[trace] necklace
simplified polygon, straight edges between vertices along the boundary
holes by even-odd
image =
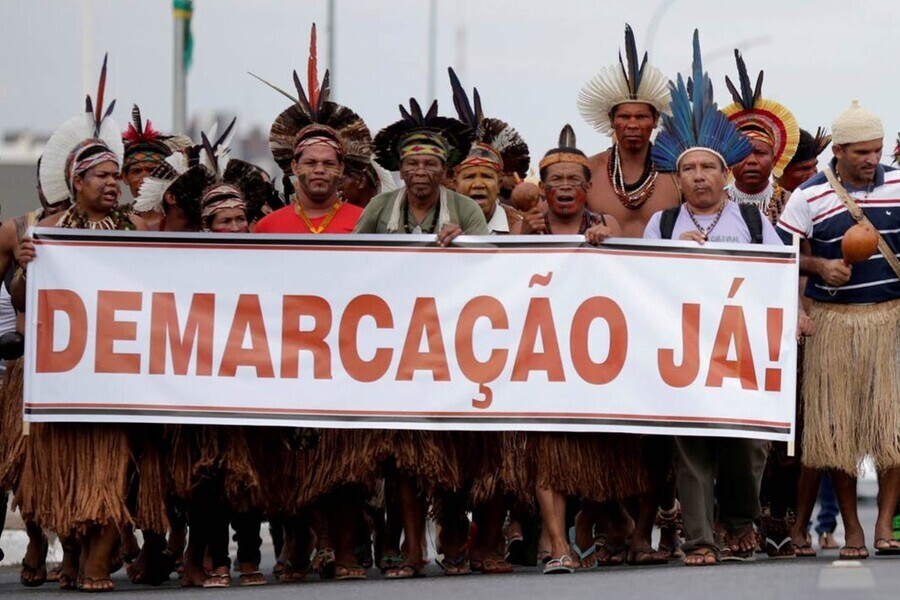
[[[64,213],[59,223],[59,227],[73,229],[106,230],[133,230],[134,226],[129,217],[131,211],[115,208],[100,220],[90,220],[87,214],[80,209],[77,205],[73,205]]]
[[[611,155],[608,165],[608,174],[612,188],[622,205],[631,210],[638,210],[649,198],[653,193],[658,173],[655,166],[651,161],[649,149],[646,158],[644,170],[638,181],[633,184],[625,184],[618,148],[614,143],[611,150]]]
[[[341,207],[341,202],[337,201],[333,204],[329,213],[328,213],[317,227],[313,226],[310,220],[305,213],[301,203],[299,200],[294,203],[294,210],[297,215],[312,234],[321,234],[328,226],[334,218]]]
[[[727,187],[729,199],[739,204],[750,204],[758,207],[773,225],[775,225],[786,203],[787,194],[785,190],[778,185],[770,182],[763,191],[753,194],[746,193],[739,189],[736,184]]]
[[[685,204],[685,208],[697,230],[701,232],[705,239],[708,239],[709,234],[715,227],[719,221],[721,216],[723,213],[725,205],[727,201],[722,201],[718,210],[713,220],[707,228],[703,228],[699,223],[695,215],[687,204]]]
[[[407,234],[433,234],[435,231],[439,217],[441,208],[440,196],[434,210],[434,216],[430,229],[423,229],[419,223],[414,228],[410,224],[410,219],[409,200],[404,205],[404,229]]]

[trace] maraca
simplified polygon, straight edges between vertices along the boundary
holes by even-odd
[[[845,233],[841,243],[844,264],[848,265],[861,262],[866,260],[874,254],[878,247],[878,232],[868,223],[857,223],[848,229]]]

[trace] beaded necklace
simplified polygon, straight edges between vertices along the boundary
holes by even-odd
[[[722,201],[718,210],[712,222],[707,228],[703,228],[699,223],[695,215],[691,210],[689,205],[685,204],[685,208],[690,218],[697,229],[703,235],[706,240],[719,221],[723,213],[725,205],[727,201]]]
[[[341,207],[341,202],[337,201],[333,204],[330,211],[321,222],[319,226],[314,227],[305,212],[299,200],[294,203],[295,212],[312,234],[321,234],[328,226],[332,221]]]
[[[622,205],[631,210],[638,210],[649,198],[653,193],[658,174],[655,166],[652,161],[648,150],[644,170],[638,181],[633,184],[625,184],[618,148],[614,143],[611,150],[611,155],[608,165],[608,174],[612,188]]]
[[[131,211],[127,209],[114,208],[104,218],[97,220],[90,220],[85,212],[80,209],[76,204],[65,211],[59,223],[59,227],[71,229],[108,230],[133,230],[135,228],[129,217]]]
[[[736,185],[729,186],[728,191],[729,198],[733,201],[739,204],[751,204],[758,207],[771,223],[775,225],[784,207],[788,195],[785,190],[776,184],[769,183],[763,191],[753,194],[749,194],[738,189]]]

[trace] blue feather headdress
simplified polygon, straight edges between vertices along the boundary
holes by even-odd
[[[676,83],[669,83],[672,100],[671,105],[672,115],[663,114],[663,127],[652,148],[652,159],[659,171],[666,172],[676,171],[681,157],[688,151],[695,149],[708,150],[719,156],[725,165],[731,166],[739,162],[752,152],[752,145],[718,109],[713,97],[713,87],[707,72],[703,71],[699,42],[699,33],[695,29],[693,39],[693,52],[692,75],[686,83],[680,73]]]

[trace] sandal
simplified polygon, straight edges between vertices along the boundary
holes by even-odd
[[[362,580],[366,579],[366,569],[362,565],[356,564],[337,563],[336,566],[334,578],[335,581],[353,580]]]
[[[557,558],[552,558],[544,565],[543,574],[547,575],[556,574],[569,574],[574,573],[575,568],[571,566],[566,565],[575,563],[569,555],[564,554]]]
[[[756,542],[757,534],[755,530],[751,528],[739,535],[728,533],[723,537],[723,546],[721,550],[719,560],[723,562],[729,561],[740,562],[751,562],[756,560]],[[754,542],[754,546],[746,550],[741,549],[740,543],[752,536]]]
[[[687,554],[686,555],[683,560],[683,564],[688,567],[696,567],[713,566],[719,563],[719,558],[715,550],[709,547],[699,547]],[[702,558],[702,560],[697,560],[698,558]],[[712,557],[712,561],[708,560]]]
[[[664,550],[654,550],[650,545],[628,549],[626,560],[627,564],[634,566],[647,566],[652,565],[667,564],[669,559],[670,553]]]
[[[231,575],[226,573],[224,574],[220,574],[212,573],[203,581],[202,588],[227,588],[231,586]]]
[[[62,591],[70,591],[78,589],[77,583],[75,579],[66,574],[61,572],[58,579],[59,589]]]
[[[800,545],[794,545],[794,552],[796,557],[801,558],[812,558],[818,556],[816,551],[810,543],[805,543]]]
[[[628,549],[628,544],[613,545],[604,540],[599,546],[594,546],[597,550],[597,558],[598,566],[622,566],[625,562]]]
[[[48,575],[46,567],[46,557],[49,547],[49,542],[46,536],[42,534],[42,540],[38,555],[38,562],[36,566],[30,565],[23,560],[20,572],[20,583],[26,587],[41,587],[47,580]]]
[[[592,543],[587,550],[582,551],[576,542],[576,528],[573,526],[568,529],[568,539],[570,547],[577,556],[580,570],[591,570],[597,568],[598,564],[597,553],[597,547]],[[594,557],[586,564],[584,560]]]
[[[383,575],[390,569],[398,567],[404,563],[403,557],[398,555],[399,556],[382,556],[379,562],[379,569]]]
[[[387,579],[408,579],[424,577],[425,575],[422,568],[408,563],[404,563],[396,567],[392,567],[387,570],[383,576]]]
[[[516,534],[507,541],[504,554],[505,560],[511,564],[524,565],[525,559],[525,543],[522,535]]]
[[[317,552],[313,563],[319,575],[320,579],[333,579],[335,575],[336,565],[336,556],[334,550],[330,548],[325,548]]]
[[[48,572],[47,581],[49,583],[58,583],[62,569],[60,565],[52,569]]]
[[[467,554],[463,553],[451,559],[445,555],[442,559],[435,559],[436,564],[440,567],[444,574],[449,576],[466,575],[473,573]]]
[[[866,546],[852,546],[846,545],[840,549],[839,558],[841,560],[865,560],[870,556]],[[850,553],[856,553],[854,555]]]
[[[96,579],[90,577],[84,576],[80,578],[77,584],[77,589],[82,592],[97,593],[108,592],[116,590],[113,581],[109,577]]]
[[[877,538],[874,545],[876,550],[875,554],[881,556],[885,556],[900,555],[900,545],[892,545],[891,542],[896,542],[896,540],[884,538]]]
[[[268,582],[264,574],[261,571],[257,570],[256,571],[244,572],[239,573],[239,586],[245,587],[267,585]]]
[[[819,547],[824,550],[829,550],[838,549],[839,545],[835,539],[832,532],[826,532],[819,534],[818,539]]]
[[[493,558],[487,558],[482,561],[482,567],[481,572],[484,574],[504,574],[513,573],[514,571],[512,564],[505,559]]]

